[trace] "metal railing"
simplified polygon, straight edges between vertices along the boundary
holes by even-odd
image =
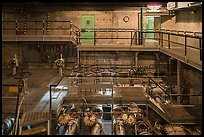
[[[122,44],[131,47],[137,45],[148,45],[149,41],[151,46],[154,45],[171,49],[175,47],[182,49],[182,55],[186,57],[187,56],[191,56],[192,49],[196,54],[200,55],[200,60],[202,60],[202,32],[182,31],[178,30],[156,29],[145,29],[119,28],[105,28],[85,29],[81,29],[76,26],[70,21],[2,21],[2,36],[11,35],[43,35],[68,35],[75,40],[77,45],[91,44],[96,46],[99,45],[104,44],[108,46],[109,44],[113,45],[117,45]],[[89,32],[94,34],[90,38],[84,34]],[[153,37],[146,36],[151,33]],[[91,42],[86,43],[86,40],[91,40]]]
[[[2,21],[2,35],[40,35],[44,36],[45,35],[68,35],[77,40],[76,38],[80,36],[80,29],[71,22],[73,21]]]

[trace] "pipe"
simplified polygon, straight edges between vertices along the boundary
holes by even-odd
[[[123,121],[121,120],[117,120],[116,123],[115,127],[115,131],[116,135],[125,135],[125,130],[123,126]]]
[[[66,135],[74,135],[76,132],[78,123],[78,119],[71,119],[68,123],[67,128],[65,134]]]
[[[2,123],[2,135],[9,135],[12,130],[12,129],[14,125],[14,118],[7,118],[9,119],[5,119]]]
[[[100,133],[102,130],[102,121],[100,119],[96,119],[96,123],[91,130],[91,135],[100,135]]]

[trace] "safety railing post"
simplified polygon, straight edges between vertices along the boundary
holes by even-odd
[[[132,45],[132,39],[133,41],[132,34],[132,30],[131,33],[131,47]]]
[[[72,36],[72,22],[70,20],[70,36]]]
[[[44,34],[44,20],[43,22],[43,36]]]
[[[185,38],[184,42],[185,46],[185,54],[184,54],[186,58],[187,50],[187,46],[186,48],[187,41],[186,32],[184,32],[184,36]]]
[[[161,31],[159,31],[159,47],[161,43]]]
[[[51,113],[52,103],[52,93],[51,95],[52,91],[51,92],[52,88],[52,85],[50,85],[50,109],[49,109]]]
[[[170,33],[168,33],[168,49],[170,49]]]
[[[81,34],[81,30],[79,30],[79,36],[78,34],[79,38],[78,36],[79,45],[81,45],[81,38],[80,40]]]
[[[17,25],[18,22],[16,20],[16,36],[18,32],[18,23]]]
[[[93,31],[94,33],[94,46],[96,43],[96,36],[95,31]]]
[[[137,33],[135,29],[135,45],[137,45]]]
[[[163,32],[161,32],[161,44],[162,42],[161,46],[163,47]]]

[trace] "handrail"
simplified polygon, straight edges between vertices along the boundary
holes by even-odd
[[[191,48],[195,49],[200,52],[200,60],[202,60],[202,32],[192,31],[175,30],[163,29],[145,29],[123,28],[99,28],[89,29],[81,28],[81,29],[72,23],[72,21],[55,21],[51,20],[49,21],[2,21],[2,32],[3,36],[7,36],[5,32],[12,33],[18,38],[17,34],[18,35],[27,35],[31,34],[35,35],[37,34],[32,32],[34,31],[38,32],[37,35],[56,35],[55,32],[59,31],[63,31],[63,34],[72,37],[75,42],[76,40],[76,44],[79,45],[84,44],[83,42],[86,40],[91,40],[93,41],[93,45],[95,45],[99,43],[104,43],[103,40],[108,39],[109,39],[108,44],[113,43],[117,44],[119,43],[126,44],[130,45],[130,47],[134,45],[144,45],[144,41],[148,39],[152,40],[156,40],[157,44],[155,45],[160,45],[160,47],[164,47],[165,43],[169,49],[172,47],[172,44],[179,44],[179,46],[184,46],[184,51],[185,57],[187,54],[187,48]],[[159,34],[157,37],[151,38],[146,37],[144,36],[148,33]],[[85,32],[93,32],[95,36],[89,37],[84,37],[83,34]],[[30,22],[37,22],[41,23],[41,26],[35,24],[35,26],[30,27],[29,28],[27,24]],[[171,36],[177,36],[183,38],[184,38],[184,40],[182,39],[181,43],[177,42],[178,41],[174,39],[173,40]],[[188,38],[193,38],[193,41],[195,41],[197,45],[189,45],[188,42]],[[14,23],[13,28],[10,26],[7,28],[6,24],[3,23],[5,22],[10,22]],[[66,25],[59,24],[56,27],[56,24],[50,25],[48,24],[51,23],[64,23],[62,22],[69,23]],[[19,25],[20,22],[20,27]]]
[[[50,100],[49,104],[50,102],[50,106],[49,110],[51,111],[52,107],[52,98],[53,100],[52,95],[52,87],[55,87],[56,88],[64,77],[63,75],[58,82],[57,84],[51,84],[49,87],[50,91],[49,92]]]

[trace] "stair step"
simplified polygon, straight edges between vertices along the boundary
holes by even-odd
[[[44,132],[48,130],[48,126],[46,125],[42,125],[44,126],[40,126],[26,130],[24,130],[22,131],[22,135],[33,135],[39,133]]]
[[[21,126],[33,125],[36,124],[40,123],[47,122],[49,118],[49,112],[27,112],[29,113],[24,113],[22,117],[22,121]]]

